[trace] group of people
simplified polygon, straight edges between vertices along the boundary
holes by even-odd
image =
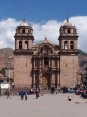
[[[56,93],[60,92],[60,88],[58,86],[57,88],[51,87],[51,94],[55,94],[53,93],[58,94]]]
[[[21,95],[21,99],[22,101],[25,97],[25,100],[27,100],[27,91],[25,90],[21,90],[20,97]],[[38,94],[40,94],[40,90],[37,88],[35,92],[36,96],[36,98],[37,100],[40,95]]]
[[[25,99],[26,101],[27,99],[27,91],[25,90],[21,90],[20,97],[21,95],[21,100]],[[51,87],[51,93],[54,94],[55,93],[56,95],[59,91],[58,88]],[[11,99],[11,90],[9,89],[7,89],[5,93],[6,96],[7,94],[7,100],[10,96]],[[35,91],[36,98],[37,100],[39,96],[40,98],[40,91],[37,87]],[[72,97],[70,96],[68,96],[68,101],[71,101],[72,99]],[[66,90],[64,86],[62,90],[63,90],[63,93],[67,92],[64,90]]]

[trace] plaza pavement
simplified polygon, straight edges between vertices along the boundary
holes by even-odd
[[[12,96],[11,99],[7,99],[6,96],[1,96],[0,99],[0,117],[86,117],[87,115],[87,99],[83,99],[79,97],[81,96],[77,96],[74,94],[65,94],[59,93],[61,94],[45,94],[42,96],[41,96],[37,99],[36,100],[35,95],[28,95],[28,99],[27,101],[23,100],[20,99],[20,96]],[[67,100],[68,95],[72,96],[72,101],[67,101]]]

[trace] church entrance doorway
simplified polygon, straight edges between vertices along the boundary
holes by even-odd
[[[42,76],[42,80],[41,87],[43,89],[50,89],[50,75],[48,73],[44,73]]]

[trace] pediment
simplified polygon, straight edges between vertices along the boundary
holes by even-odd
[[[45,54],[50,54],[54,53],[55,46],[56,45],[51,42],[46,38],[39,44],[38,48],[38,52],[42,54],[42,53]]]
[[[46,38],[39,44],[39,46],[48,45],[52,46],[54,49],[55,45],[56,44],[54,44]]]

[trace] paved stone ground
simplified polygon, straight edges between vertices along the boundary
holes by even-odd
[[[77,96],[74,94],[52,94],[54,95],[48,94],[43,94],[45,95],[41,96],[37,99],[36,100],[35,95],[30,95],[29,94],[28,99],[27,101],[23,100],[20,99],[20,96],[12,96],[10,100],[10,97],[8,100],[5,96],[1,96],[0,99],[0,117],[86,117],[87,115],[87,99],[83,99],[79,97],[81,96]],[[72,96],[72,101],[67,101],[67,99],[68,95]]]

